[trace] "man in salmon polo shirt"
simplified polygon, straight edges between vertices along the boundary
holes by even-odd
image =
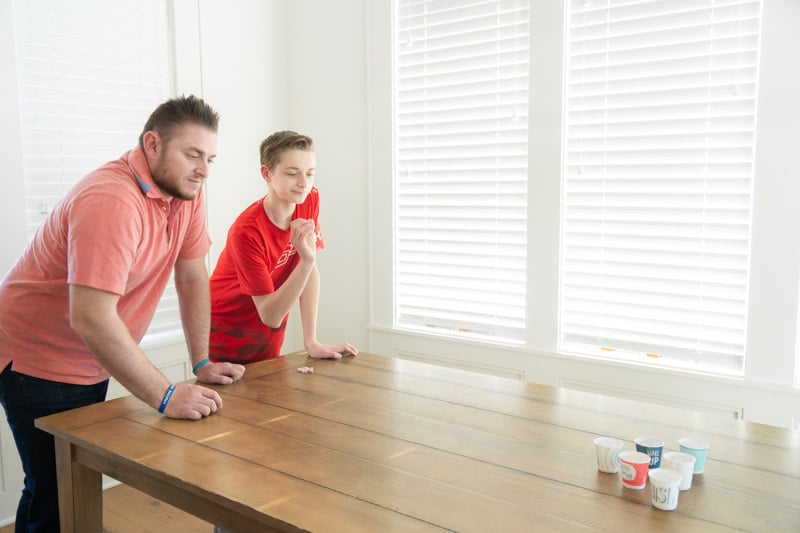
[[[59,532],[59,518],[53,436],[34,427],[35,418],[105,400],[109,376],[113,376],[133,394],[169,418],[199,419],[214,413],[222,406],[219,394],[210,388],[188,383],[172,384],[148,359],[138,345],[144,335],[172,272],[175,280],[186,343],[199,382],[228,384],[243,377],[244,366],[230,363],[207,363],[210,314],[208,275],[204,260],[211,243],[206,230],[202,187],[216,154],[219,115],[197,96],[183,96],[166,101],[152,112],[139,138],[139,145],[84,177],[52,211],[0,286],[0,397],[21,458],[25,481],[16,516],[15,532]]]

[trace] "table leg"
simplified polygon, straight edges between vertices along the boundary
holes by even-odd
[[[60,518],[60,525],[62,533],[102,533],[102,477],[101,473],[88,468],[74,460],[74,446],[66,440],[56,437],[55,441]]]

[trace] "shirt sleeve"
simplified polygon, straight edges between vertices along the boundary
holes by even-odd
[[[310,212],[303,217],[313,219],[315,226],[316,247],[318,251],[324,249],[325,245],[319,221],[320,206],[319,191],[314,187],[309,195],[308,201],[306,204]]]
[[[266,245],[260,234],[254,231],[237,231],[230,234],[226,243],[242,293],[252,296],[274,293],[275,289],[273,281],[270,275],[272,267],[269,263]]]
[[[88,190],[83,194],[76,196],[69,207],[62,216],[67,217],[66,224],[61,226],[67,228],[67,282],[110,292],[120,295],[124,294],[131,268],[143,230],[141,214],[133,202],[102,190]]]

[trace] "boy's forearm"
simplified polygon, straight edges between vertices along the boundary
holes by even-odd
[[[318,310],[320,287],[320,276],[316,265],[310,274],[305,287],[299,298],[299,303],[304,343],[305,346],[308,350],[309,344],[317,342],[316,335],[317,318]]]
[[[253,297],[260,320],[266,325],[273,328],[279,327],[287,313],[291,310],[292,306],[301,298],[309,279],[315,268],[314,263],[308,264],[301,261],[280,288],[270,294]]]

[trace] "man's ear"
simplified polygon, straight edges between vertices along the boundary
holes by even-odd
[[[143,140],[144,151],[147,156],[152,159],[156,159],[161,148],[161,141],[160,137],[157,132],[151,130],[144,133],[142,140]]]

